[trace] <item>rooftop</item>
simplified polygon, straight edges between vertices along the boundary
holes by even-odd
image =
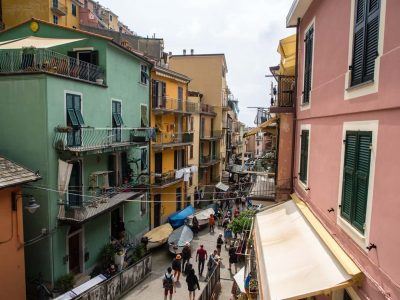
[[[0,157],[0,189],[16,185],[34,181],[41,179],[40,175],[36,171],[36,173],[1,156]]]

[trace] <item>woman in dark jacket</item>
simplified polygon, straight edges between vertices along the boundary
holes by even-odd
[[[195,273],[194,269],[190,269],[188,274],[186,278],[187,286],[188,284],[189,296],[189,300],[195,300],[195,293],[196,287],[199,291],[200,289],[200,287],[198,279]]]

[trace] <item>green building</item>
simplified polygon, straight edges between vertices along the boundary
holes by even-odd
[[[98,262],[101,250],[110,240],[120,238],[125,225],[125,238],[134,244],[149,228],[149,212],[147,204],[147,192],[144,188],[148,171],[148,143],[151,132],[148,122],[150,62],[140,55],[126,49],[115,43],[109,38],[32,19],[0,34],[0,153],[20,162],[33,170],[38,170],[43,179],[38,183],[24,189],[24,193],[33,194],[40,206],[36,213],[25,216],[24,222],[27,283],[41,275],[46,282],[53,284],[63,275],[74,272],[79,279],[90,273]]]

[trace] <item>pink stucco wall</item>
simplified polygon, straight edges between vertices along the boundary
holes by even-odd
[[[306,191],[295,181],[295,190],[309,205],[333,235],[360,267],[367,277],[357,292],[362,299],[385,299],[385,295],[391,299],[400,299],[400,200],[399,196],[400,172],[400,101],[400,0],[380,0],[386,2],[386,15],[383,52],[380,59],[379,91],[375,93],[344,101],[345,75],[348,69],[349,36],[351,11],[351,0],[320,0],[313,2],[301,22],[299,37],[303,37],[305,29],[314,18],[315,22],[313,77],[310,109],[301,111],[299,107],[303,83],[303,41],[299,46],[299,63],[297,123],[294,176],[298,173],[300,128],[302,124],[311,124],[308,186],[310,190]],[[373,189],[369,241],[377,245],[377,249],[368,252],[356,244],[337,224],[338,205],[343,133],[343,123],[348,122],[378,120],[375,174]],[[330,208],[336,209],[333,213],[326,212]]]

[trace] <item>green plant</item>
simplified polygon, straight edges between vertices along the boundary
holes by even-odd
[[[115,248],[113,244],[110,243],[105,245],[100,253],[100,255],[99,259],[103,267],[107,268],[110,264],[112,264],[114,260]]]
[[[242,212],[235,218],[233,220],[228,226],[231,229],[234,234],[244,232],[242,231],[250,230],[252,222],[253,216],[254,218],[255,211],[251,210],[247,210]]]
[[[55,289],[56,289],[62,293],[66,292],[72,289],[73,289],[75,282],[74,275],[72,274],[67,274],[62,276],[56,281],[55,285]]]

